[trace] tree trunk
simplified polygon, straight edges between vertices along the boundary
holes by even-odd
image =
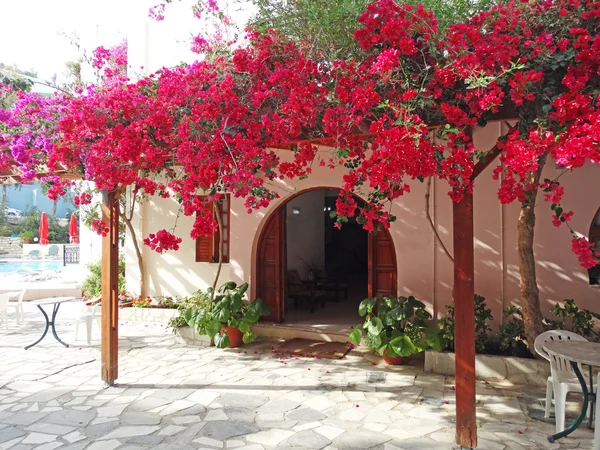
[[[58,200],[54,200],[53,202],[53,206],[51,214],[52,217],[56,217],[56,213],[57,209]]]
[[[140,297],[147,297],[146,288],[145,277],[146,279],[145,268],[142,253],[132,224],[130,219],[125,213],[121,213],[121,217],[129,230],[136,254],[138,263],[138,267],[140,272]]]
[[[218,267],[216,275],[213,283],[211,295],[211,305],[214,298],[216,288],[222,267],[223,251],[222,252],[223,240],[223,232],[221,212],[217,201],[213,201],[213,209],[216,219],[218,227],[219,234],[218,257]]]
[[[535,206],[538,188],[535,190],[521,206],[517,227],[518,237],[517,236],[520,277],[521,304],[524,322],[525,334],[529,348],[534,356],[533,345],[537,336],[543,332],[543,317],[540,306],[539,291],[537,283],[534,249]],[[537,171],[530,174],[530,182],[535,186],[539,181],[547,157],[545,153],[539,158]]]

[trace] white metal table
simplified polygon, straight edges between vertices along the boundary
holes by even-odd
[[[557,440],[567,436],[578,428],[585,418],[589,402],[591,403],[590,426],[592,420],[596,395],[594,391],[592,371],[592,367],[600,367],[600,344],[592,342],[564,340],[555,340],[546,342],[543,346],[544,350],[551,356],[557,356],[569,361],[570,364],[582,388],[583,397],[582,408],[580,414],[575,421],[564,430],[547,438],[551,443]],[[579,364],[588,366],[589,370],[590,385],[589,390],[585,380],[579,368]]]
[[[49,328],[51,327],[52,333],[56,340],[66,347],[70,346],[59,338],[56,332],[55,325],[56,316],[59,308],[62,303],[75,300],[75,297],[57,297],[53,298],[47,298],[29,302],[37,307],[42,313],[46,321],[45,329],[41,337],[36,342],[25,347],[26,350],[36,345],[43,340],[47,333]],[[46,305],[53,305],[53,310],[51,320],[49,319],[48,315],[42,307]]]

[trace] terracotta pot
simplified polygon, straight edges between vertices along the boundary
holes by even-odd
[[[402,365],[404,360],[404,356],[387,357],[384,355],[388,352],[385,350],[383,358],[384,362],[390,365]]]
[[[31,240],[29,239],[23,239],[23,243],[26,244],[30,244]]]
[[[128,307],[132,307],[133,303],[134,302],[125,302],[127,303],[122,303],[121,306],[123,308]]]
[[[243,333],[236,327],[230,327],[224,323],[221,328],[225,331],[230,341],[228,348],[235,348],[240,346],[243,342]]]

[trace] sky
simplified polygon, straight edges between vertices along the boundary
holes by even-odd
[[[37,71],[41,79],[49,79],[55,74],[60,75],[65,72],[65,63],[76,59],[79,54],[76,47],[70,43],[68,38],[60,35],[60,33],[78,37],[83,47],[90,50],[100,45],[110,46],[118,43],[127,35],[128,22],[131,17],[131,7],[124,8],[123,4],[132,4],[138,0],[0,0],[0,62],[17,65],[20,69]]]
[[[82,54],[65,36],[76,37],[82,48],[88,52],[101,45],[109,47],[117,44],[127,37],[136,54],[129,59],[134,64],[149,58],[141,53],[149,51],[140,47],[140,40],[144,40],[150,49],[152,72],[164,65],[172,65],[195,58],[189,50],[189,41],[192,31],[200,29],[199,24],[191,15],[192,0],[183,0],[167,5],[165,22],[156,22],[148,18],[149,8],[164,1],[160,0],[0,0],[0,63],[16,65],[19,69],[36,71],[40,79],[49,80],[56,74],[59,78],[66,73],[65,63],[76,59]],[[233,19],[244,23],[251,13],[244,13]],[[144,27],[150,34],[149,38],[142,38]]]

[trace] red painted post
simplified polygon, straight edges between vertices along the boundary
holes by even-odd
[[[118,376],[118,256],[119,234],[119,198],[115,192],[103,192],[102,213],[102,219],[109,229],[108,234],[102,238],[102,299],[101,352],[101,378],[108,385],[113,385]]]
[[[454,259],[454,280],[455,336],[456,394],[456,443],[465,448],[477,447],[476,417],[475,359],[474,290],[474,237],[473,214],[473,194],[465,194],[461,201],[453,204],[453,237]]]

